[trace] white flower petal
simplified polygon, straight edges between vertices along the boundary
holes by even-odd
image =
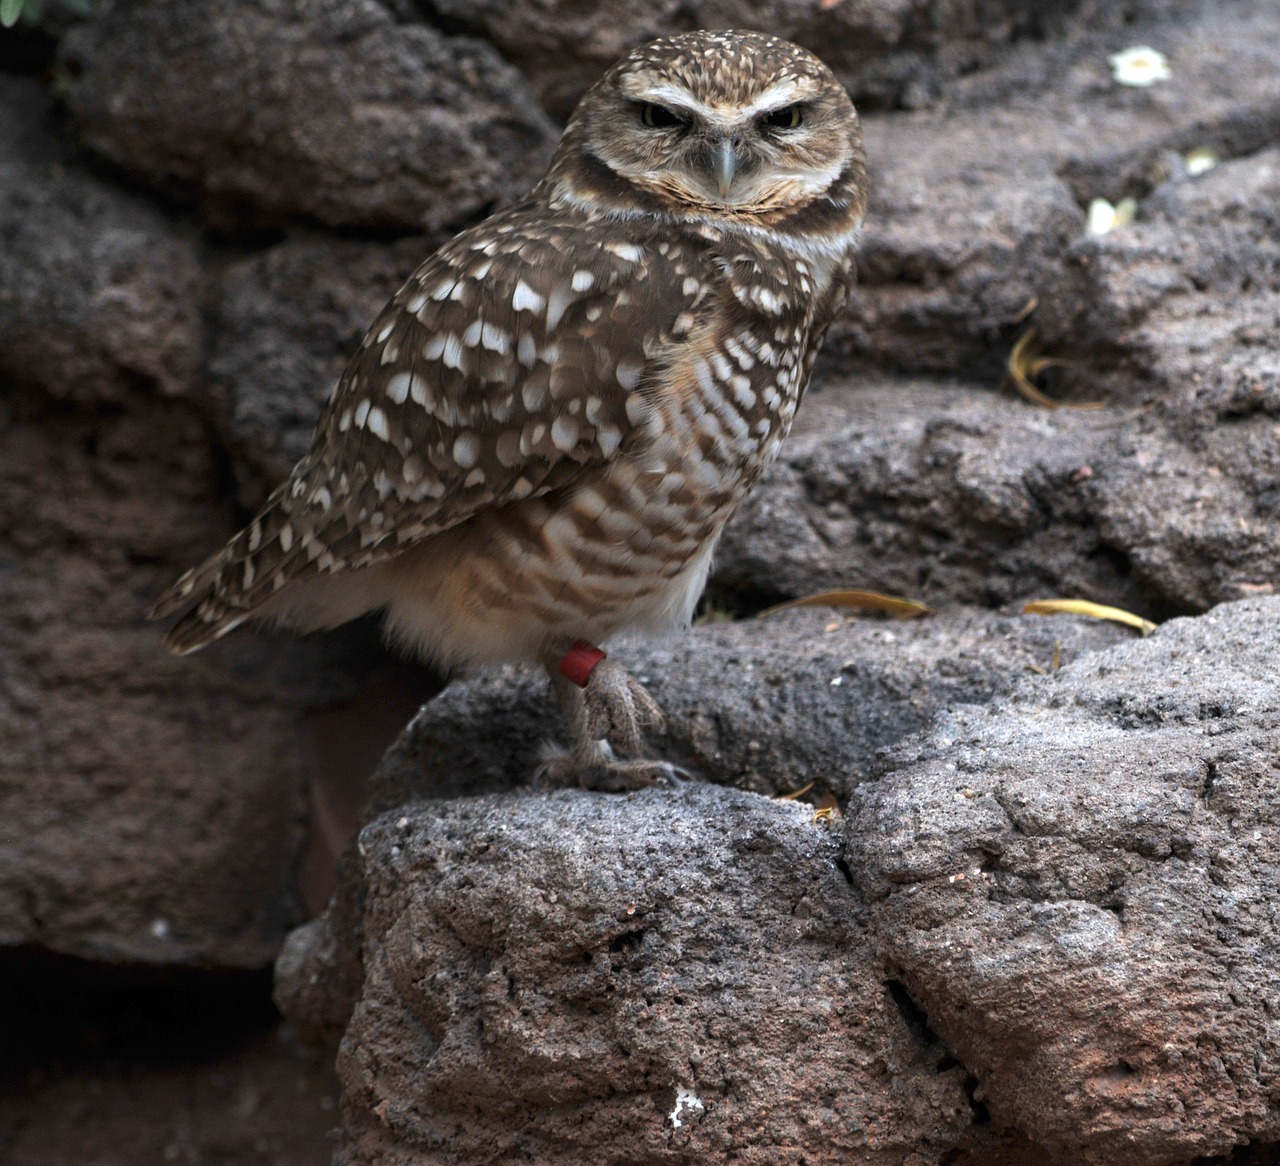
[[[1112,68],[1114,80],[1120,84],[1132,87],[1148,87],[1172,77],[1172,71],[1164,54],[1148,46],[1135,46],[1109,56],[1108,61]]]
[[[1201,147],[1190,151],[1183,156],[1187,174],[1192,177],[1196,177],[1213,169],[1218,163],[1219,159],[1213,151],[1207,148]]]
[[[1104,235],[1110,232],[1116,226],[1116,208],[1107,200],[1100,198],[1095,198],[1089,203],[1086,228],[1087,233],[1091,235]]]

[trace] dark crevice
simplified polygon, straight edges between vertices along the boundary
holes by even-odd
[[[638,950],[642,943],[646,929],[638,928],[621,933],[610,942],[608,951],[615,954],[624,953],[629,955]]]
[[[892,1000],[913,1036],[926,1047],[931,1047],[941,1044],[940,1039],[929,1024],[927,1015],[912,998],[904,984],[897,980],[889,980],[884,983]]]
[[[839,855],[835,860],[835,864],[847,883],[852,887],[856,886],[851,867],[843,855]]]
[[[990,1124],[990,1114],[987,1106],[975,1096],[981,1084],[975,1076],[971,1074],[966,1079],[964,1087],[972,1113],[974,1125],[982,1126]]]
[[[184,1058],[225,1047],[280,1020],[271,998],[272,970],[230,972],[130,964],[112,965],[29,949],[15,949],[0,957],[0,995],[11,1004],[0,1024],[0,1080],[45,1062],[67,1063],[105,1055],[153,1060],[181,1054]]]
[[[712,578],[699,601],[694,622],[713,622],[718,619],[748,619],[773,606],[794,597],[780,591],[748,584],[743,585],[721,579]]]

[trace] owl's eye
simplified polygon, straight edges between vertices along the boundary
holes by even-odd
[[[684,128],[688,126],[688,121],[666,107],[651,103],[646,103],[641,106],[641,119],[644,125],[655,128]]]
[[[798,104],[788,106],[773,110],[763,115],[760,119],[761,126],[773,129],[792,129],[797,128],[803,124],[803,107]]]

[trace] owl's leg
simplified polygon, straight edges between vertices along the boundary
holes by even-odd
[[[643,747],[643,729],[662,729],[664,722],[662,711],[643,686],[596,648],[579,642],[566,650],[556,648],[544,655],[543,662],[566,718],[571,740],[569,751],[545,758],[538,775],[547,783],[617,791],[673,783],[682,772],[667,762],[638,759]],[[617,746],[625,757],[615,755],[613,745]]]

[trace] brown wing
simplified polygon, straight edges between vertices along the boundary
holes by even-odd
[[[701,249],[674,241],[627,242],[624,226],[549,216],[541,207],[512,210],[458,236],[423,264],[374,322],[321,417],[311,449],[256,517],[222,552],[182,578],[156,607],[155,616],[199,604],[168,636],[173,650],[192,650],[241,622],[287,583],[376,563],[479,512],[552,490],[611,458],[631,439],[644,409],[646,378],[690,329],[710,293],[708,261]]]

